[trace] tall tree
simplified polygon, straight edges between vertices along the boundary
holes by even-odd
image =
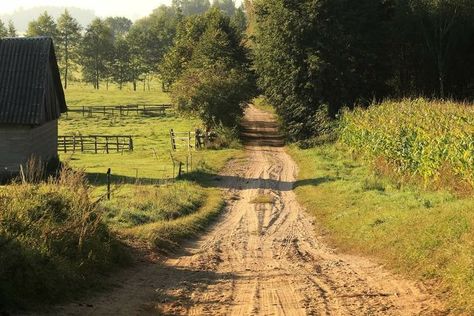
[[[438,84],[438,94],[441,98],[445,98],[446,94],[446,82],[448,74],[449,61],[454,57],[456,50],[456,46],[461,37],[467,30],[463,28],[464,21],[473,20],[474,4],[473,0],[419,0],[412,2],[412,7],[415,15],[418,19],[422,30],[424,41],[436,68]]]
[[[361,0],[356,2],[348,0],[269,0],[255,1],[257,27],[255,39],[255,64],[259,77],[259,85],[273,104],[284,121],[287,135],[293,140],[305,139],[320,132],[319,120],[320,110],[328,106],[329,114],[333,116],[344,106],[367,105],[374,99],[383,97],[389,72],[389,60],[385,55],[389,41],[386,30],[387,9],[385,1]]]
[[[81,38],[81,27],[78,21],[71,16],[66,9],[65,12],[59,17],[57,26],[58,32],[56,45],[57,49],[57,54],[59,61],[60,69],[63,76],[64,84],[64,88],[67,89],[69,76],[69,71],[72,65],[77,61]]]
[[[1,19],[0,20],[0,38],[5,37],[9,36],[8,35],[8,30],[7,28]]]
[[[133,72],[133,78],[134,89],[136,89],[136,83],[139,78],[144,80],[160,72],[159,66],[162,60],[164,55],[172,45],[175,37],[178,24],[182,18],[180,11],[174,8],[166,6],[161,6],[155,9],[151,15],[137,21],[132,27],[127,35],[127,39],[130,45],[131,51],[131,56]]]
[[[84,78],[87,82],[92,83],[95,89],[100,89],[100,80],[108,80],[108,76],[110,75],[110,65],[112,61],[114,48],[112,31],[108,25],[102,19],[96,18],[87,28],[82,43],[81,51],[83,71]]]
[[[129,31],[133,24],[133,22],[129,19],[125,17],[107,17],[105,21],[108,25],[112,31],[112,32],[114,39],[121,37],[124,37]]]
[[[13,21],[10,20],[8,24],[8,37],[16,37],[18,36],[17,31],[13,22]]]
[[[235,13],[236,9],[236,5],[234,0],[214,0],[212,6],[215,7],[216,7],[223,11],[226,15],[231,16],[233,16]]]
[[[111,71],[112,75],[112,80],[118,84],[121,91],[125,83],[133,80],[132,76],[133,76],[132,68],[131,51],[129,43],[125,37],[119,37],[115,40],[114,47],[114,53],[112,67]]]
[[[172,7],[177,10],[181,11],[183,15],[188,16],[194,15],[198,15],[208,11],[211,6],[209,0],[173,0],[172,3]]]
[[[231,127],[235,126],[247,102],[255,95],[254,83],[249,61],[247,48],[243,46],[241,34],[232,27],[229,17],[224,15],[221,10],[215,8],[200,16],[192,16],[180,24],[174,46],[167,54],[162,65],[162,75],[167,82],[172,85],[172,99],[180,110],[194,113],[200,116],[208,130],[217,125]]]
[[[53,40],[56,40],[58,33],[57,26],[52,16],[49,15],[47,11],[46,11],[37,18],[37,19],[30,22],[27,29],[26,36],[30,37],[41,36],[45,36],[53,38]]]

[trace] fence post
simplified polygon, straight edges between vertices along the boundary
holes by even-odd
[[[134,147],[133,140],[131,136],[129,136],[129,149],[130,151],[134,151]]]
[[[105,150],[106,148],[106,153],[109,154],[109,140],[108,136],[104,137],[106,138],[106,143],[105,146],[106,144],[105,148],[106,146]]]
[[[190,151],[192,147],[191,146],[191,133],[189,130],[188,135],[188,151]]]
[[[119,138],[117,135],[116,140],[116,146],[117,152],[120,152],[119,147]]]
[[[111,184],[111,168],[108,168],[107,173],[107,199],[110,200],[111,198],[111,192],[110,188]]]
[[[99,153],[98,152],[98,151],[97,136],[94,136],[94,140],[95,154]]]
[[[81,148],[81,152],[84,152],[84,148],[83,137],[84,136],[80,135]]]
[[[64,143],[63,141],[64,152],[67,153],[66,137],[67,136],[64,136],[63,139]]]
[[[72,139],[73,141],[73,153],[75,153],[76,149],[76,136],[74,135]]]
[[[175,151],[176,149],[176,147],[175,134],[173,129],[171,129],[170,132],[170,137],[172,150]]]
[[[178,177],[179,178],[181,178],[182,174],[182,162],[179,162]]]

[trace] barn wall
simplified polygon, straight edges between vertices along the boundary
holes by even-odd
[[[53,157],[57,156],[57,146],[58,124],[57,120],[54,120],[38,127],[0,125],[0,173],[7,171],[10,172],[19,172],[19,164],[25,164],[29,158],[33,156],[41,158],[42,161],[46,161]]]

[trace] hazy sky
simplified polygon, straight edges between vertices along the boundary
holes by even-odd
[[[23,7],[24,9],[41,6],[70,6],[94,10],[97,16],[125,16],[134,19],[150,14],[152,10],[162,4],[170,4],[172,0],[0,0],[0,15],[5,14],[9,14]]]

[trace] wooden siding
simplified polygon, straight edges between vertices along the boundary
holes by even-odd
[[[19,172],[19,164],[24,164],[32,157],[39,157],[43,162],[57,156],[57,148],[58,122],[55,120],[34,128],[28,126],[0,125],[0,173],[5,172]]]

